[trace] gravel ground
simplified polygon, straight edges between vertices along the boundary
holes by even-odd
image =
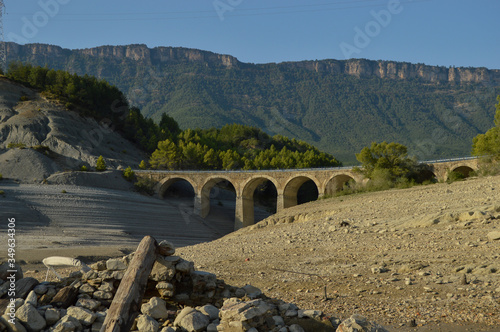
[[[240,286],[249,283],[263,289],[267,295],[296,303],[306,309],[320,309],[336,317],[346,318],[353,313],[360,313],[395,330],[428,331],[500,331],[500,240],[489,239],[487,235],[500,229],[500,195],[500,176],[453,183],[327,199],[288,209],[251,227],[231,234],[219,240],[179,249],[185,258],[194,261],[198,269],[215,273],[229,284]],[[413,320],[419,327],[410,327]],[[325,286],[328,299],[324,299]]]

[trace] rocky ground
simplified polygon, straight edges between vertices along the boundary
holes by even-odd
[[[346,319],[354,313],[365,315],[369,319],[396,331],[497,331],[500,324],[500,234],[500,203],[500,177],[487,177],[459,182],[333,198],[314,202],[288,209],[253,226],[230,234],[216,241],[180,248],[176,251],[182,258],[194,262],[196,269],[213,273],[230,285],[238,287],[251,284],[262,289],[267,296],[295,303],[301,308],[321,310],[325,315]],[[34,259],[24,267],[26,276],[44,277],[45,270]],[[103,242],[98,249],[100,257],[117,255],[118,242],[108,246]],[[159,234],[155,220],[147,219],[139,225],[142,233]],[[54,243],[52,248],[45,248],[45,255],[55,255],[63,248]],[[96,258],[95,253],[86,250],[73,256]],[[32,248],[23,252],[25,256],[35,255],[40,249]],[[81,227],[80,236],[90,238]],[[50,224],[45,229],[46,235],[50,235]],[[168,232],[168,222],[161,231]],[[67,232],[77,225],[67,225]],[[118,223],[113,225],[118,232],[120,227]],[[147,203],[139,201],[137,206]]]
[[[500,176],[453,183],[327,199],[291,208],[256,225],[212,242],[183,248],[178,251],[186,258],[195,262],[197,268],[215,273],[229,284],[242,285],[249,282],[263,289],[267,295],[296,303],[301,307],[318,309],[344,318],[353,313],[360,313],[372,320],[399,330],[440,331],[481,330],[498,331],[500,327],[500,207]]]

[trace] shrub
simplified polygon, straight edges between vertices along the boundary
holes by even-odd
[[[85,172],[89,171],[88,170],[87,166],[83,165],[82,167],[81,165],[80,171]]]
[[[38,145],[34,146],[33,146],[30,148],[40,153],[42,153],[48,155],[51,150],[50,149],[48,146]]]
[[[156,182],[148,178],[143,177],[139,177],[134,185],[136,190],[139,192],[153,196],[155,192],[154,189]]]
[[[96,166],[96,170],[100,172],[105,171],[107,169],[106,164],[102,155],[97,159]]]
[[[60,192],[64,194],[68,192],[67,191],[63,189],[63,190]]]
[[[22,102],[27,101],[29,100],[28,96],[24,95],[23,94],[20,98],[21,103]]]
[[[5,192],[2,190],[0,190],[0,195],[5,196]]]
[[[143,170],[147,169],[147,165],[145,161],[143,159],[139,165],[139,167],[142,171]]]
[[[3,178],[3,176],[0,172],[0,180],[4,179]]]
[[[26,145],[23,143],[14,143],[12,142],[7,145],[7,148],[11,149],[16,148],[22,149],[26,148]]]
[[[133,181],[135,178],[135,174],[133,170],[132,170],[130,166],[123,171],[123,176],[126,180],[131,181]]]

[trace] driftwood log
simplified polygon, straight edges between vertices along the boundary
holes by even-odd
[[[131,328],[135,319],[139,313],[146,287],[147,281],[157,256],[158,244],[156,240],[150,236],[146,236],[140,243],[126,271],[109,309],[100,332],[128,332]]]

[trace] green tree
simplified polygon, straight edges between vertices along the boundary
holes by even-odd
[[[487,131],[485,134],[480,134],[476,136],[473,140],[472,154],[475,156],[487,156],[493,160],[500,160],[500,96],[497,96],[498,103],[496,106],[496,112],[494,120],[495,126]]]
[[[139,168],[143,170],[147,169],[147,165],[145,161],[143,160],[142,160],[139,165]]]
[[[125,179],[129,181],[133,181],[135,177],[135,173],[131,168],[130,166],[123,171],[123,175]]]
[[[393,142],[389,143],[385,142],[379,143],[373,142],[370,147],[363,148],[360,153],[356,154],[356,158],[362,165],[361,172],[368,178],[372,179],[375,170],[386,169],[392,180],[403,177],[409,177],[416,167],[416,161],[408,157],[407,152],[407,147],[401,144]]]
[[[96,170],[100,172],[105,171],[107,169],[105,161],[102,155],[97,159],[96,164]]]

